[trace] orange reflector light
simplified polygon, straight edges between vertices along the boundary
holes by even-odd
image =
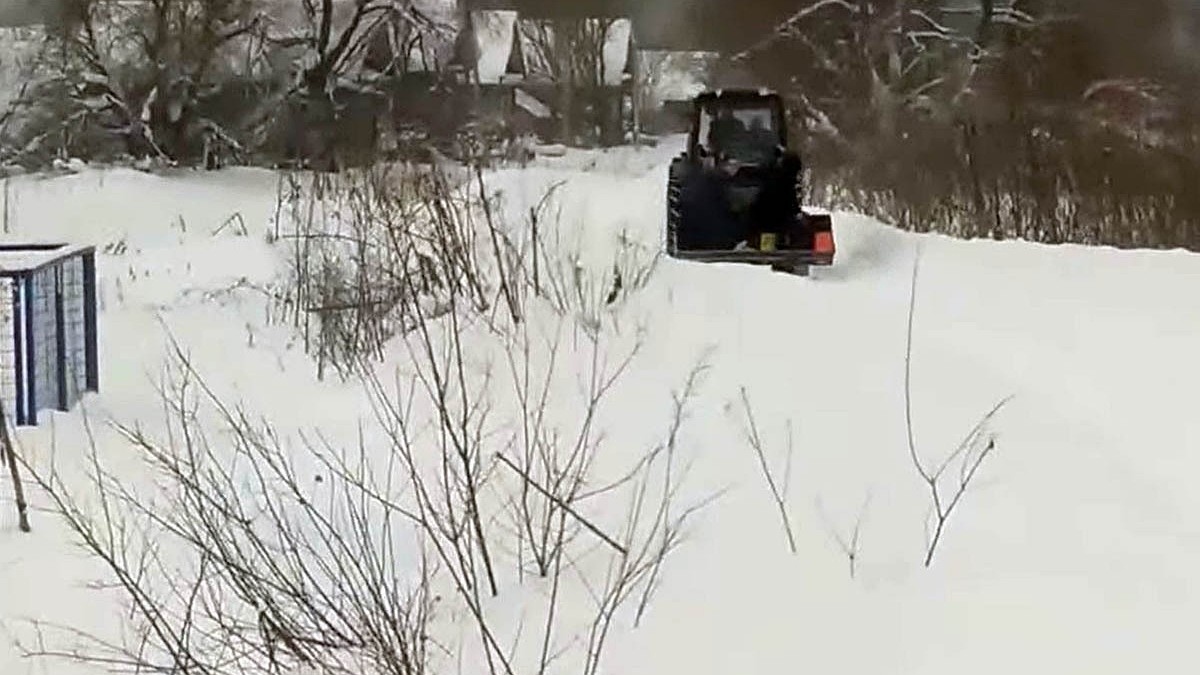
[[[835,250],[835,246],[832,232],[828,231],[819,231],[814,234],[814,252],[821,254],[832,254]]]

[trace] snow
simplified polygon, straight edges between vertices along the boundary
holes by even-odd
[[[611,86],[620,86],[624,81],[624,76],[627,71],[633,30],[632,22],[628,19],[613,19],[608,26],[602,51],[604,84]]]
[[[541,119],[549,119],[553,116],[551,109],[536,98],[522,89],[516,88],[514,91],[514,103],[535,117]]]
[[[714,53],[658,50],[643,50],[639,57],[639,61],[650,104],[658,105],[666,101],[688,101],[703,92],[708,71],[716,60],[718,55]]]
[[[471,12],[472,24],[479,51],[479,57],[477,63],[479,83],[494,84],[499,83],[505,74],[512,50],[517,19],[517,12],[509,10],[479,10]]]
[[[701,357],[711,363],[678,443],[691,463],[687,499],[725,492],[693,521],[686,542],[664,569],[662,587],[636,631],[623,624],[609,645],[604,672],[720,674],[732,672],[942,673],[1085,672],[1091,675],[1178,671],[1195,658],[1193,630],[1200,608],[1194,570],[1200,565],[1200,493],[1194,489],[1200,421],[1191,411],[1200,392],[1199,316],[1191,290],[1200,268],[1196,254],[962,240],[904,233],[859,215],[835,212],[838,262],[807,280],[747,267],[660,260],[646,285],[613,310],[612,331],[642,335],[643,347],[604,414],[606,466],[634,460],[662,437],[671,394]],[[319,380],[287,327],[268,322],[261,292],[283,269],[279,249],[268,242],[278,178],[268,171],[178,172],[168,175],[98,169],[51,179],[24,176],[12,181],[14,235],[97,245],[101,304],[101,393],[85,400],[87,418],[155,424],[162,412],[154,387],[166,354],[162,325],[179,338],[213,386],[287,427],[315,426],[349,442],[368,405],[358,387]],[[618,255],[652,256],[661,236],[666,161],[680,146],[677,138],[654,149],[568,153],[488,175],[509,213],[521,214],[559,181],[557,246],[579,251],[581,267],[603,276]],[[0,631],[26,636],[30,617],[109,633],[118,615],[109,595],[82,586],[100,570],[71,543],[36,493],[32,535],[18,532],[7,474],[0,486]],[[920,250],[912,357],[912,407],[916,447],[927,465],[941,460],[996,401],[1014,395],[993,421],[997,446],[949,522],[931,568],[922,567],[928,495],[907,457],[903,386],[909,283]],[[799,550],[792,555],[756,458],[743,439],[739,396],[745,387],[772,464],[781,464],[790,420],[795,445],[788,505]],[[21,452],[35,462],[81,463],[87,443],[80,409],[19,433]],[[101,455],[131,481],[145,480],[134,451],[108,429],[96,430]],[[0,641],[0,673],[96,673],[76,664],[24,659]],[[846,538],[864,512],[855,577],[830,530]],[[574,371],[582,374],[586,354],[569,353]],[[246,232],[226,223],[236,212]]]

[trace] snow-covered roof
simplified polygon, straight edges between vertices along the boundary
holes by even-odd
[[[605,42],[603,48],[604,70],[604,83],[608,85],[620,85],[623,81],[623,77],[629,66],[630,49],[633,32],[632,22],[628,19],[617,19],[612,21],[608,28]]]
[[[477,65],[479,81],[485,84],[499,83],[506,72],[514,42],[514,34],[518,18],[517,12],[510,10],[479,10],[471,12],[471,23],[477,48]]]
[[[36,270],[52,262],[92,250],[93,246],[85,244],[51,243],[18,243],[2,242],[0,246],[0,275],[7,276],[14,274]]]

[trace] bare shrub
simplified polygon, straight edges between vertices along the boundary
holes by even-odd
[[[163,672],[274,673],[302,667],[325,673],[417,673],[443,669],[453,659],[473,659],[494,675],[538,671],[599,673],[613,633],[647,613],[688,522],[706,502],[686,504],[679,494],[687,472],[679,437],[704,369],[701,363],[673,397],[664,438],[625,463],[606,458],[610,404],[641,349],[641,332],[628,333],[616,316],[624,296],[647,280],[650,267],[638,253],[614,263],[631,280],[611,303],[606,270],[581,267],[525,228],[508,228],[479,171],[458,173],[427,167],[380,167],[336,176],[291,174],[280,186],[279,235],[294,263],[279,298],[290,321],[306,332],[316,361],[365,386],[374,417],[352,442],[317,431],[288,432],[222,400],[176,344],[171,379],[161,388],[169,424],[156,436],[126,423],[113,425],[148,460],[158,479],[154,489],[135,490],[104,468],[94,443],[89,485],[98,507],[77,500],[69,481],[52,472],[37,477],[82,542],[102,562],[132,611],[124,640],[90,639],[83,651],[38,647],[29,651]]]
[[[596,386],[585,402],[585,417],[566,420],[580,435],[564,438],[562,424],[551,424],[543,404],[519,410],[525,424],[542,430],[532,463],[506,454],[514,441],[490,424],[488,379],[472,377],[462,356],[465,332],[440,331],[429,318],[427,330],[412,332],[415,371],[398,393],[365,366],[361,371],[380,425],[360,430],[357,446],[343,447],[319,432],[289,436],[239,406],[229,406],[202,378],[178,343],[160,391],[166,413],[165,430],[157,435],[117,422],[111,427],[140,453],[157,480],[143,488],[106,468],[98,443],[91,442],[86,496],[53,468],[34,476],[86,550],[104,564],[108,578],[101,584],[124,597],[130,613],[118,640],[66,626],[25,647],[26,654],[73,659],[148,672],[275,673],[303,667],[313,672],[423,673],[455,652],[445,620],[461,606],[478,630],[477,648],[493,673],[544,672],[562,658],[586,675],[599,673],[607,642],[626,608],[635,623],[644,614],[663,575],[665,561],[682,541],[683,526],[702,504],[677,504],[682,478],[677,437],[704,370],[699,364],[675,398],[665,440],[607,480],[594,470],[600,432],[594,428],[599,402],[628,365],[626,360],[590,374]],[[509,565],[499,552],[535,549],[541,557],[538,579],[550,585],[541,633],[530,637],[501,622],[484,596],[518,592],[526,577],[521,554]],[[500,480],[489,464],[502,456],[516,480]],[[511,516],[512,532],[496,527],[492,512]],[[55,636],[84,641],[79,648],[58,648]],[[508,645],[533,645],[516,653]]]
[[[523,322],[529,303],[544,300],[557,315],[579,317],[579,328],[593,332],[629,297],[648,283],[662,253],[620,233],[610,271],[600,274],[583,266],[577,242],[561,241],[553,209],[558,185],[552,185],[522,223],[505,220],[500,197],[491,191],[480,165],[459,169],[436,165],[377,165],[336,174],[290,173],[281,181],[277,196],[275,239],[286,242],[291,271],[286,287],[279,292],[282,313],[303,334],[306,350],[316,355],[319,375],[331,367],[347,378],[359,356],[382,358],[388,340],[414,330],[424,320],[449,315],[456,307],[465,310],[458,320],[481,321],[502,332]]]
[[[157,486],[138,489],[106,468],[100,447],[91,442],[87,501],[53,469],[34,475],[85,550],[104,564],[108,577],[103,586],[117,589],[129,607],[120,640],[68,627],[66,633],[83,641],[80,647],[67,650],[50,647],[45,635],[26,654],[63,657],[141,672],[278,673],[302,667],[322,673],[366,672],[411,675],[427,672],[432,647],[427,634],[436,603],[431,584],[437,570],[421,552],[411,524],[367,498],[368,488],[316,470],[323,447],[306,441],[298,453],[268,422],[253,419],[245,409],[227,406],[203,380],[177,344],[172,367],[161,388],[167,424],[161,437],[117,422],[113,428],[140,453],[157,478]]]
[[[588,317],[581,312],[561,312],[550,300],[530,300],[530,286],[521,283],[521,298],[539,311],[540,320],[490,325],[459,315],[472,309],[459,306],[440,318],[430,317],[400,339],[410,374],[392,388],[368,373],[377,419],[397,449],[401,471],[410,482],[422,528],[478,628],[478,646],[491,672],[543,671],[563,657],[585,674],[598,672],[608,638],[622,609],[636,602],[635,624],[645,611],[661,577],[664,560],[680,545],[683,526],[699,506],[673,507],[684,473],[677,467],[677,436],[702,371],[699,365],[675,399],[667,437],[628,468],[605,479],[595,466],[605,439],[600,420],[605,403],[640,351],[639,337],[614,354],[608,344],[620,337],[610,329],[586,324]],[[483,596],[502,594],[506,577],[513,583],[548,583],[541,634],[523,640],[521,634],[500,638]],[[510,640],[539,645],[523,659],[504,647]],[[431,454],[416,454],[422,433],[439,449]],[[561,395],[576,380],[581,388],[577,403]],[[430,427],[417,423],[420,408],[427,408]],[[509,409],[493,395],[498,388],[512,402]],[[593,606],[586,614],[577,608],[587,598]],[[504,362],[501,372],[487,354]],[[582,654],[570,653],[572,645],[582,647]]]
[[[636,602],[636,618],[644,612],[660,580],[665,559],[680,545],[684,525],[699,506],[673,508],[682,475],[677,465],[675,436],[682,421],[682,407],[693,394],[694,378],[689,379],[666,440],[620,475],[597,485],[594,463],[600,446],[594,428],[597,405],[621,369],[620,365],[586,397],[584,417],[574,420],[575,434],[563,437],[564,428],[547,423],[544,404],[535,403],[533,413],[521,422],[540,437],[524,437],[533,447],[514,456],[504,450],[513,440],[503,436],[490,441],[486,434],[471,434],[463,445],[444,449],[441,455],[425,459],[411,451],[418,430],[399,403],[405,391],[430,387],[431,379],[389,395],[381,381],[374,380],[376,408],[401,457],[400,469],[409,476],[421,526],[479,631],[478,646],[491,672],[546,671],[553,661],[566,657],[582,674],[598,673],[606,644],[622,609]],[[487,562],[499,549],[511,552],[517,585],[521,583],[531,565],[534,579],[548,586],[540,634],[500,636],[482,594],[495,593],[490,576],[500,572]],[[483,508],[507,512],[508,527],[493,526],[485,536],[503,544],[490,555],[479,545]],[[439,437],[459,438],[459,416],[438,412]],[[508,481],[484,465],[488,447],[497,448],[493,455],[511,473]],[[450,391],[425,391],[465,405],[456,385],[442,384]],[[524,660],[506,647],[509,643],[534,645]],[[592,600],[591,610],[563,606],[567,598]]]
[[[277,235],[289,244],[292,277],[282,295],[284,314],[304,334],[306,349],[316,353],[319,374],[329,366],[348,377],[358,356],[381,357],[387,340],[411,329],[426,317],[445,315],[455,303],[465,303],[482,313],[492,305],[491,290],[496,276],[483,260],[478,238],[482,228],[471,186],[436,167],[380,165],[338,174],[289,174],[279,193],[278,220],[291,222],[294,230]]]
[[[950,516],[965,495],[972,480],[986,459],[995,448],[995,437],[988,428],[990,421],[1012,397],[1003,398],[981,418],[954,450],[932,469],[921,461],[916,448],[912,412],[911,375],[912,335],[915,315],[916,293],[920,255],[918,251],[913,268],[906,340],[904,388],[907,442],[910,458],[916,471],[929,490],[932,530],[927,520],[924,565],[930,567]],[[957,478],[948,497],[944,490],[943,475],[957,463]]]

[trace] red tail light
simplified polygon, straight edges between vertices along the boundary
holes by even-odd
[[[814,234],[813,247],[814,253],[832,255],[835,251],[835,245],[832,232],[828,231],[819,231]]]

